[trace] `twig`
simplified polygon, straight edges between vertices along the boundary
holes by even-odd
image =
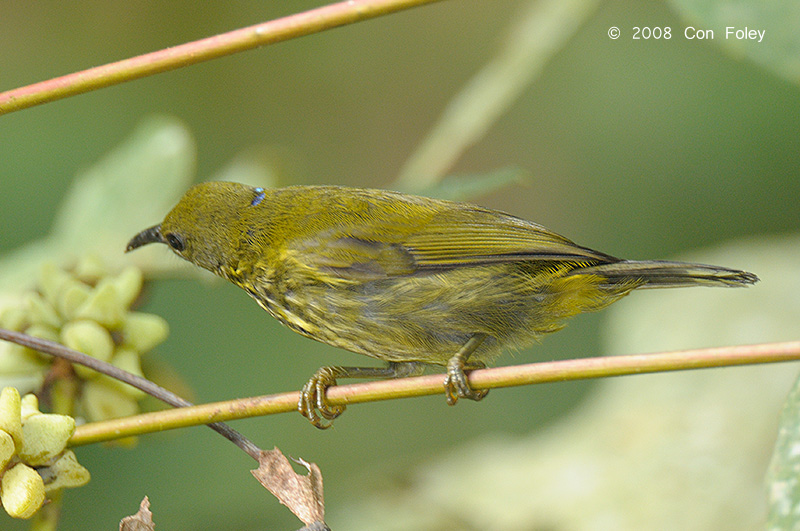
[[[597,358],[587,358],[476,370],[469,373],[470,385],[476,390],[552,382],[658,372],[790,361],[800,361],[800,341],[742,346],[733,346],[703,349]],[[296,411],[300,392],[240,399],[144,414],[136,416],[93,423],[78,427],[70,442],[74,446],[88,444],[121,437],[202,424],[212,421],[236,419]],[[329,404],[342,405],[410,397],[440,394],[444,392],[443,374],[330,387],[327,393]]]
[[[64,98],[223,56],[353,23],[440,0],[351,0],[333,4],[282,18],[112,63],[0,93],[0,115]]]

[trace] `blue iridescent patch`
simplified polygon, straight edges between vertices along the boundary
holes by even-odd
[[[264,188],[260,187],[258,187],[253,190],[255,191],[257,195],[255,196],[251,202],[251,206],[256,206],[264,199],[266,194],[265,193]]]

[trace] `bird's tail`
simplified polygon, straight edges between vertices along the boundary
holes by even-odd
[[[744,271],[710,265],[665,261],[636,261],[622,260],[622,261],[597,265],[573,270],[570,274],[595,274],[608,279],[609,284],[616,285],[623,283],[634,283],[643,288],[677,287],[695,285],[740,287],[753,284],[759,280],[755,274]]]

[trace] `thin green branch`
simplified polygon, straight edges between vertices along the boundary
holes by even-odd
[[[681,351],[597,358],[587,358],[476,370],[469,374],[470,385],[475,389],[487,389],[541,383],[657,372],[791,361],[800,361],[800,341],[742,346],[733,346]],[[88,424],[78,427],[70,442],[74,446],[170,429],[257,416],[296,411],[300,392],[281,394],[241,399],[144,414],[136,416]],[[334,406],[410,397],[440,394],[444,393],[443,374],[363,383],[332,387],[327,392],[328,401]]]
[[[353,23],[440,0],[351,0],[334,4],[169,48],[97,67],[0,93],[0,115],[79,94],[224,56]]]

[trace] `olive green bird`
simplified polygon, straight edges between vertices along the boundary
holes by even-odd
[[[285,326],[309,338],[388,362],[386,368],[322,367],[304,387],[298,408],[316,427],[325,427],[345,409],[327,404],[324,391],[339,378],[368,377],[394,378],[420,373],[425,365],[447,366],[445,387],[448,403],[454,404],[459,397],[480,400],[486,392],[471,389],[465,371],[483,367],[505,348],[520,348],[562,327],[565,319],[578,313],[599,310],[639,287],[744,286],[759,280],[752,273],[715,266],[674,262],[624,260],[581,246],[537,224],[500,212],[477,206],[386,191],[329,186],[297,186],[275,189],[256,188],[231,182],[209,182],[193,186],[160,224],[145,230],[129,241],[127,252],[154,241],[167,244],[177,255],[238,285]]]

